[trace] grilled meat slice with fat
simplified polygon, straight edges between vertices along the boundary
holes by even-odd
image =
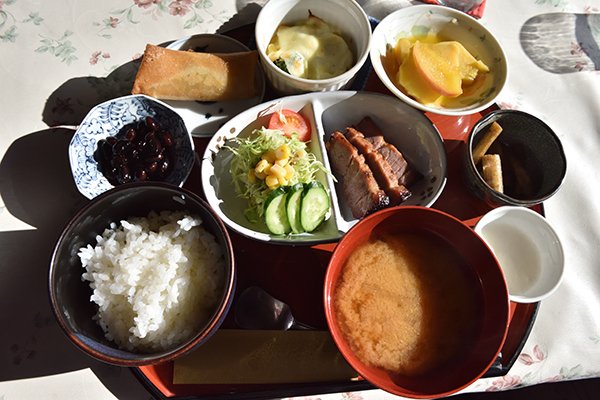
[[[386,143],[377,150],[389,164],[398,178],[398,183],[408,187],[421,178],[420,174],[412,168],[408,164],[404,157],[396,147],[388,143]]]
[[[373,147],[373,149],[377,151],[378,150],[383,146],[387,144],[387,143],[382,135],[377,135],[379,136],[370,136],[365,138],[366,140],[370,142]]]
[[[365,138],[372,144],[374,149],[379,152],[390,165],[398,179],[398,184],[408,187],[410,186],[422,177],[420,173],[410,167],[401,152],[394,146],[386,142],[383,133],[377,124],[368,116],[362,119],[356,126],[357,130],[364,134]]]
[[[333,171],[340,180],[343,190],[345,201],[355,218],[361,218],[370,213],[387,206],[390,202],[389,198],[377,183],[363,156],[359,154],[357,150],[346,138],[341,132],[337,131],[332,133],[330,138],[326,145]]]
[[[366,116],[355,126],[356,130],[362,132],[367,138],[370,137],[381,136],[383,139],[383,133],[377,124],[373,120],[370,116]]]
[[[354,145],[361,155],[363,155],[377,182],[389,197],[392,205],[396,205],[401,203],[411,196],[411,192],[405,186],[398,183],[398,177],[387,161],[383,158],[381,154],[374,149],[370,141],[366,140],[365,136],[360,132],[350,126],[346,131],[346,136],[350,143]]]

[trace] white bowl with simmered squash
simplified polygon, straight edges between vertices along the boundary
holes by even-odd
[[[493,104],[505,85],[508,75],[508,67],[506,57],[500,44],[493,34],[474,18],[450,8],[428,5],[420,5],[400,9],[386,16],[378,25],[373,34],[370,56],[374,70],[383,83],[394,95],[417,109],[438,114],[457,116],[471,114],[485,109]]]

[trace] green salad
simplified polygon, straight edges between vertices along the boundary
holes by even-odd
[[[287,137],[279,130],[262,128],[254,131],[248,138],[234,138],[231,146],[225,146],[234,154],[230,166],[230,171],[235,189],[239,196],[248,200],[248,206],[244,213],[249,222],[257,222],[264,218],[265,204],[269,196],[273,191],[282,187],[290,187],[300,183],[308,183],[315,180],[317,172],[321,171],[328,173],[323,164],[317,160],[315,155],[308,150],[307,143],[301,141],[294,135]],[[279,164],[287,170],[285,178],[281,178],[277,185],[270,184],[269,178],[266,174],[258,180],[256,171],[262,163],[273,166],[273,172]],[[277,154],[276,158],[273,154]]]

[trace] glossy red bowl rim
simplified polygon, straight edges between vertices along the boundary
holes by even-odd
[[[377,387],[395,395],[413,398],[432,398],[448,396],[461,390],[470,385],[482,376],[490,367],[496,359],[505,341],[509,325],[510,305],[508,291],[502,271],[495,256],[487,244],[468,226],[454,216],[436,209],[419,206],[397,206],[378,211],[370,215],[351,228],[338,244],[334,250],[327,269],[324,286],[324,305],[326,318],[329,330],[336,345],[348,363],[365,379]],[[351,349],[338,324],[334,309],[333,300],[334,285],[340,277],[345,261],[340,253],[348,250],[351,245],[354,249],[357,244],[364,243],[368,238],[368,234],[356,244],[353,240],[354,236],[362,236],[360,231],[370,224],[374,226],[399,213],[428,213],[435,218],[443,218],[453,227],[472,238],[473,242],[478,243],[479,249],[487,258],[487,262],[495,266],[492,273],[497,275],[496,282],[499,286],[500,292],[496,294],[503,301],[493,306],[498,308],[498,313],[492,318],[484,318],[482,324],[487,327],[492,324],[494,337],[488,338],[481,335],[478,347],[484,345],[490,352],[476,372],[463,381],[441,390],[417,390],[404,387],[394,383],[389,373],[381,369],[368,366],[357,358]],[[415,378],[424,382],[431,382],[431,376],[426,379]],[[422,231],[432,232],[431,229],[418,228]]]

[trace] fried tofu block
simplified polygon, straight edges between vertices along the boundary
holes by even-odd
[[[258,93],[255,81],[255,72],[257,65],[257,55],[256,51],[222,54],[202,53],[174,50],[148,44],[145,50],[144,55],[133,86],[132,94],[143,94],[160,99],[173,100],[219,101],[238,100],[255,97]]]
[[[500,156],[497,154],[484,154],[481,160],[482,164],[482,171],[483,177],[486,183],[494,190],[498,192],[503,193],[503,186],[502,169]]]

